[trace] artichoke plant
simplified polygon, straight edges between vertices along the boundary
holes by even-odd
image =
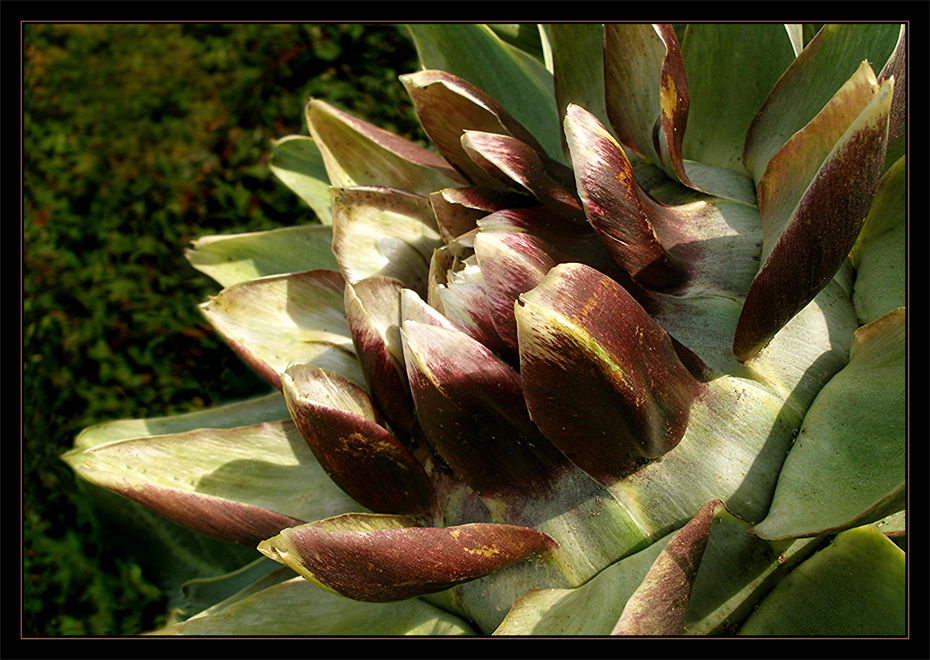
[[[189,611],[159,634],[412,635],[905,635],[906,367],[904,24],[692,24],[414,25],[408,26],[423,69],[400,77],[432,148],[382,130],[317,98],[305,105],[309,134],[277,141],[270,167],[320,218],[273,231],[201,238],[187,252],[191,264],[224,287],[201,308],[219,335],[279,391],[263,397],[173,418],[110,422],[84,430],[65,458],[94,489],[170,520],[173,538],[205,536],[247,548],[241,568],[220,577],[218,569],[184,585]],[[198,566],[221,566],[219,549],[190,542]]]

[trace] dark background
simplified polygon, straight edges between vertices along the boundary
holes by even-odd
[[[307,132],[302,113],[306,99],[313,95],[389,130],[426,144],[397,75],[417,69],[415,50],[403,27],[386,24],[30,24],[23,25],[22,176],[22,331],[22,447],[23,637],[126,635],[154,629],[166,621],[166,594],[127,547],[118,546],[99,522],[78,479],[60,458],[83,427],[106,421],[184,413],[270,391],[270,385],[253,373],[218,337],[196,308],[219,286],[187,264],[182,251],[199,236],[270,229],[315,221],[312,211],[273,176],[267,166],[270,140]]]

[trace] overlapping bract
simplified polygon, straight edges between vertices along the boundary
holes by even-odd
[[[422,596],[485,632],[623,634],[713,633],[738,624],[778,578],[816,549],[826,534],[877,521],[903,508],[903,453],[829,423],[843,415],[858,374],[883,361],[878,396],[903,416],[903,280],[885,277],[853,289],[850,249],[856,265],[900,262],[880,227],[903,226],[903,214],[887,213],[904,160],[888,168],[889,142],[900,139],[899,108],[904,34],[901,26],[827,26],[804,48],[792,26],[697,26],[680,39],[672,25],[542,27],[543,61],[509,45],[486,26],[410,26],[425,70],[401,77],[436,154],[314,99],[306,107],[311,137],[278,142],[274,171],[312,206],[332,231],[305,233],[312,246],[330,245],[338,268],[280,253],[285,243],[264,237],[243,253],[241,243],[206,242],[191,263],[222,276],[226,288],[202,309],[230,345],[282,392],[290,420],[264,411],[223,433],[193,424],[180,435],[138,439],[86,438],[69,458],[89,478],[194,529],[252,545],[329,592],[376,604]],[[290,478],[305,474],[307,501],[289,503],[260,487],[238,496],[205,485],[227,468],[252,485],[257,464],[231,467],[228,458],[250,442],[283,451],[298,433],[305,439]],[[853,440],[879,464],[844,460],[821,505],[803,500],[809,473],[791,448],[797,431],[826,436],[834,447]],[[198,469],[156,476],[132,457],[161,455],[190,437],[200,453]],[[746,95],[732,88],[739,57],[755,41],[771,45],[780,55],[751,69],[757,83]],[[730,82],[720,144],[709,144],[708,86],[720,70]],[[622,564],[639,576],[600,620],[589,612]],[[742,560],[764,579],[731,585],[723,602],[702,575],[732,575]],[[869,478],[872,489],[833,512],[830,502],[855,478]],[[812,474],[835,467],[806,441],[796,452],[814,456]],[[265,270],[231,269],[223,249]],[[806,101],[787,121],[778,114],[800,94]],[[471,58],[478,52],[500,68],[475,68]],[[848,72],[810,82],[819,71],[851,68]],[[320,200],[323,171],[332,197]],[[878,413],[857,416],[879,428]],[[900,444],[902,425],[886,431]],[[766,539],[791,539],[774,550]],[[443,45],[454,29],[456,47]],[[515,80],[510,94],[500,76]]]

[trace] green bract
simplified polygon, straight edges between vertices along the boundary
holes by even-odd
[[[802,27],[769,24],[481,26],[416,24],[409,27],[424,69],[401,77],[435,152],[395,136],[313,98],[306,106],[310,137],[285,137],[274,146],[273,171],[312,207],[321,222],[257,234],[204,238],[189,253],[190,262],[226,287],[201,308],[219,334],[282,393],[181,418],[105,424],[85,430],[65,458],[83,477],[196,532],[256,549],[253,562],[229,576],[186,584],[190,617],[159,634],[801,635],[905,633],[904,524],[906,456],[905,385],[904,26],[893,24],[826,25],[804,44]],[[213,546],[183,546],[204,566],[219,563]]]

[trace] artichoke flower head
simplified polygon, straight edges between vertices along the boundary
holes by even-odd
[[[905,386],[904,25],[832,24],[806,34],[799,24],[569,24],[504,26],[415,24],[409,26],[423,69],[400,77],[432,146],[429,150],[314,98],[305,105],[309,136],[289,136],[275,143],[271,168],[320,219],[268,232],[201,238],[188,253],[189,261],[224,287],[200,308],[218,333],[280,392],[175,418],[112,422],[85,430],[65,458],[87,481],[137,508],[224,543],[184,546],[212,569],[184,586],[189,616],[156,634],[439,635],[905,634]],[[220,549],[243,545],[233,572]]]

